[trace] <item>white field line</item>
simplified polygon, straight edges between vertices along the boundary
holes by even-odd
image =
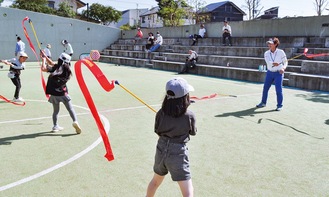
[[[102,140],[102,139],[100,136],[98,139],[85,149],[68,159],[58,164],[40,172],[30,176],[17,181],[11,183],[0,187],[0,191],[3,191],[17,186],[27,182],[31,181],[47,174],[51,172],[67,165],[83,156],[95,148]],[[99,115],[102,120],[106,133],[108,133],[110,129],[110,124],[107,118],[106,119],[103,115]],[[77,106],[75,106],[83,109],[90,110],[87,108]],[[44,117],[42,118],[37,118],[40,119],[46,118]],[[24,119],[25,121],[30,119]],[[49,117],[45,117],[47,118],[49,118]]]

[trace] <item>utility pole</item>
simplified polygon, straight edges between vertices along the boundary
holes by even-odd
[[[138,26],[139,22],[139,16],[138,3],[136,3],[137,8],[136,11],[137,16],[136,21],[136,28]]]

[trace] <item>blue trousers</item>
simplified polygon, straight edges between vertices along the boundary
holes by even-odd
[[[282,107],[283,97],[282,87],[283,79],[283,74],[280,74],[280,72],[275,72],[267,71],[265,80],[263,88],[262,99],[262,103],[267,104],[268,92],[274,80],[277,99],[277,107]]]
[[[159,44],[157,44],[155,45],[150,48],[150,52],[153,52],[157,50],[161,45]]]

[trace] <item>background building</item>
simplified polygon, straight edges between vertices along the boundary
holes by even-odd
[[[198,9],[198,14],[206,19],[206,22],[221,22],[225,20],[230,21],[243,21],[243,18],[246,13],[233,3],[229,1],[225,1],[221,2],[215,3],[210,4],[199,10]]]

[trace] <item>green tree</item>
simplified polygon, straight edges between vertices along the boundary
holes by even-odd
[[[51,14],[54,12],[52,8],[48,7],[48,1],[46,0],[15,0],[11,6],[9,7],[15,8],[32,11],[37,12],[45,13],[50,14]]]
[[[91,5],[89,9],[89,18],[103,23],[118,22],[121,18],[122,15],[120,11],[116,10],[110,6],[107,7],[97,3],[95,3]],[[88,12],[87,10],[83,10],[82,14],[84,17],[88,17]]]
[[[1,7],[1,3],[5,0],[0,0],[0,5]]]
[[[130,25],[129,24],[128,22],[127,24],[125,24],[121,26],[120,27],[121,30],[131,30],[132,29]]]
[[[74,18],[76,16],[76,12],[74,12],[67,1],[63,1],[65,2],[61,2],[59,5],[59,9],[56,11],[56,15],[65,17]]]
[[[183,19],[186,17],[187,13],[185,8],[190,7],[186,4],[185,0],[176,0],[178,1],[172,0],[155,0],[157,1],[159,6],[159,10],[157,14],[162,18],[164,26],[178,26],[182,25]]]

